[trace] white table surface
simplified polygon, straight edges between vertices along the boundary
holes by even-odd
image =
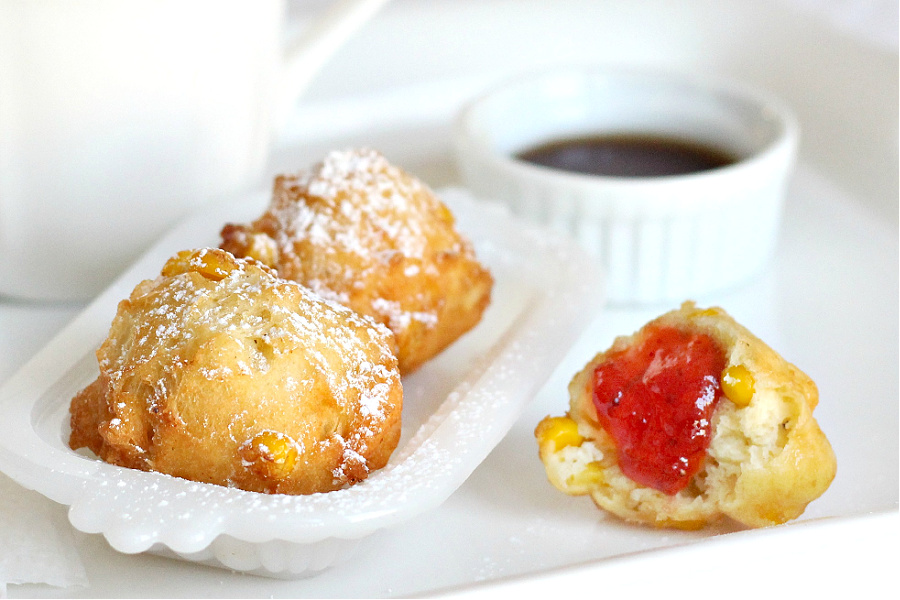
[[[111,550],[101,537],[72,532],[91,584],[86,588],[10,586],[9,596],[418,596],[443,590],[462,596],[594,586],[598,589],[666,591],[669,580],[698,562],[715,567],[708,580],[728,584],[737,567],[756,566],[771,576],[745,579],[744,590],[763,589],[777,577],[783,589],[859,589],[897,580],[889,576],[897,558],[898,264],[898,180],[896,20],[892,36],[859,36],[859,28],[836,27],[801,1],[625,1],[437,0],[429,3],[397,0],[336,55],[297,110],[273,153],[270,173],[306,166],[333,148],[351,144],[371,145],[436,187],[457,183],[450,143],[451,118],[464,100],[495,79],[533,67],[575,62],[648,64],[735,77],[770,89],[794,107],[803,130],[799,168],[789,196],[781,245],[770,269],[751,285],[699,301],[720,304],[817,379],[823,396],[817,415],[828,435],[845,427],[865,432],[866,419],[879,419],[877,446],[835,436],[840,470],[834,488],[810,507],[803,523],[773,531],[730,534],[683,547],[707,535],[619,529],[616,547],[603,547],[603,528],[617,527],[601,518],[587,500],[561,498],[542,480],[530,435],[535,422],[545,413],[564,411],[564,386],[570,375],[617,333],[627,333],[668,307],[614,308],[585,326],[585,334],[504,441],[459,491],[437,510],[365,540],[354,561],[307,580],[279,581],[240,575],[148,555],[126,556]],[[37,304],[0,298],[0,383],[6,380],[83,308],[81,304]],[[875,410],[849,420],[832,405],[856,401],[864,396]],[[805,581],[783,571],[786,562],[805,568],[825,566],[817,580]],[[301,22],[307,7],[300,2],[293,15]],[[661,577],[642,577],[648,568]],[[610,560],[624,551],[635,556]]]

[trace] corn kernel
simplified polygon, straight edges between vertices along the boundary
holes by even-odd
[[[721,377],[722,388],[726,397],[737,406],[743,407],[749,405],[754,393],[754,386],[755,382],[752,374],[747,368],[742,365],[732,365],[724,370]]]
[[[231,256],[223,251],[211,250],[182,250],[167,261],[160,273],[164,276],[174,276],[189,272],[196,272],[209,280],[216,281],[223,279],[233,270],[237,268],[237,264]]]
[[[278,251],[274,241],[268,236],[264,234],[255,234],[251,236],[251,240],[244,255],[270,267],[274,267],[277,261],[276,255]]]
[[[594,488],[604,483],[605,480],[602,467],[599,462],[594,461],[587,464],[583,470],[576,474],[571,475],[566,481],[566,485],[572,488],[577,488],[586,489]]]
[[[455,218],[453,214],[447,206],[441,203],[438,208],[438,216],[439,220],[449,225],[453,225],[455,221]]]
[[[195,251],[187,250],[180,251],[174,256],[168,259],[161,271],[161,275],[168,277],[184,273],[190,270],[189,263]]]
[[[245,466],[255,473],[266,479],[277,480],[285,478],[292,472],[298,456],[297,444],[293,439],[282,433],[268,430],[259,433],[239,447],[240,456]]]
[[[578,432],[577,425],[575,421],[569,417],[546,417],[539,424],[535,432],[540,445],[552,444],[554,452],[568,446],[579,446],[583,443],[584,439]]]
[[[696,309],[692,316],[697,317],[701,317],[710,316],[714,317],[722,314],[722,310],[717,307],[710,307],[708,308],[700,309]]]

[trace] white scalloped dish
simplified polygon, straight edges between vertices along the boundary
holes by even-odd
[[[347,559],[361,538],[438,506],[458,488],[506,433],[575,340],[583,323],[602,303],[599,279],[589,259],[573,245],[518,223],[500,207],[481,203],[461,190],[442,190],[441,195],[457,216],[460,229],[473,240],[480,260],[491,269],[496,282],[491,306],[479,326],[404,381],[403,434],[389,465],[358,485],[334,492],[304,496],[266,495],[118,467],[68,449],[70,397],[98,375],[94,352],[105,337],[117,305],[141,279],[155,276],[167,257],[179,249],[215,244],[221,223],[250,219],[262,210],[267,200],[264,192],[214,206],[176,227],[0,389],[0,469],[24,486],[70,507],[70,522],[81,531],[103,534],[114,548],[124,553],[153,552],[226,568],[277,577],[305,576]]]

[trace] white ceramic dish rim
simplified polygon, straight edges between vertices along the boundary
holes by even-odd
[[[778,99],[766,91],[730,79],[683,74],[657,69],[594,66],[544,70],[518,76],[491,87],[465,104],[454,122],[455,143],[467,153],[476,153],[479,160],[524,181],[535,180],[551,185],[584,191],[599,189],[631,193],[646,188],[654,189],[664,186],[672,191],[700,185],[716,187],[754,180],[762,169],[767,171],[769,162],[786,154],[793,156],[798,145],[799,125],[791,110]],[[732,164],[705,172],[659,177],[640,177],[628,178],[579,174],[536,165],[514,158],[484,142],[476,123],[479,111],[504,94],[513,94],[516,89],[546,81],[584,78],[617,79],[625,81],[654,82],[667,87],[689,88],[695,93],[731,98],[756,107],[757,118],[771,123],[776,132],[769,141],[756,151]],[[639,198],[629,196],[629,201],[638,201],[648,210],[670,210],[672,203],[666,198],[647,194]],[[678,200],[682,207],[691,205],[690,196]]]
[[[570,243],[518,222],[499,206],[481,203],[460,190],[441,191],[459,219],[477,231],[464,230],[477,244],[480,240],[520,258],[522,268],[539,270],[547,284],[525,302],[525,308],[506,331],[500,333],[480,365],[473,368],[383,469],[361,484],[335,492],[305,496],[265,495],[116,467],[51,444],[38,433],[35,423],[51,409],[67,411],[68,398],[44,399],[75,367],[73,356],[81,362],[106,335],[107,321],[98,332],[97,315],[111,313],[119,299],[126,297],[136,282],[155,273],[185,235],[210,218],[205,215],[186,221],[144,256],[0,389],[0,408],[6,416],[0,426],[0,468],[15,481],[60,503],[70,505],[70,521],[81,531],[103,534],[115,549],[129,553],[142,552],[162,544],[181,554],[200,552],[222,534],[254,544],[274,540],[310,544],[330,538],[357,539],[440,505],[468,476],[502,438],[578,335],[578,323],[600,306],[600,281],[590,260]],[[498,237],[484,240],[489,231]]]

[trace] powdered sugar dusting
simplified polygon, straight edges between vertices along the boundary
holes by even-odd
[[[365,150],[332,151],[315,169],[292,176],[282,177],[283,189],[288,195],[305,194],[311,202],[298,202],[276,197],[272,209],[286,233],[279,241],[280,250],[290,252],[294,241],[301,240],[374,259],[372,251],[387,254],[397,252],[408,257],[421,257],[426,245],[419,219],[397,219],[395,215],[416,211],[416,205],[409,200],[423,189],[418,179],[403,176],[402,172],[376,151]]]
[[[311,255],[328,262],[326,277],[317,276],[306,267],[303,282],[320,295],[340,303],[349,303],[348,290],[343,286],[366,281],[374,273],[386,273],[399,258],[405,261],[401,274],[411,278],[426,273],[434,275],[434,267],[426,257],[440,224],[435,215],[447,212],[438,199],[417,179],[406,174],[378,152],[367,148],[331,152],[311,170],[278,178],[269,214],[276,225],[265,228],[275,240],[282,263],[303,263]],[[395,333],[404,331],[413,320],[432,327],[438,318],[435,313],[412,309],[404,304],[384,298],[374,298],[369,314],[380,315]],[[469,252],[468,248],[455,239],[444,250],[448,252]],[[342,263],[352,264],[352,271],[343,273],[336,271]],[[299,246],[305,248],[303,256],[297,254]]]
[[[101,370],[109,379],[114,390],[139,388],[151,411],[176,388],[180,377],[200,350],[224,334],[233,349],[230,360],[198,370],[208,381],[220,381],[239,374],[249,376],[267,371],[278,357],[296,352],[307,360],[337,402],[353,402],[343,410],[361,414],[371,426],[363,429],[370,438],[377,424],[386,418],[385,408],[393,406],[390,381],[399,385],[399,374],[385,365],[395,364],[390,344],[391,334],[386,327],[343,306],[320,297],[299,284],[278,278],[271,270],[251,260],[236,259],[219,249],[199,249],[189,263],[197,270],[205,267],[200,263],[210,252],[226,257],[232,266],[218,281],[193,270],[140,283],[127,301],[123,302],[111,328],[111,335],[98,354]],[[289,376],[282,386],[300,399],[313,388],[316,382]],[[357,431],[353,448],[366,444]],[[234,415],[235,423],[242,419],[242,415]],[[334,368],[337,359],[343,368]]]

